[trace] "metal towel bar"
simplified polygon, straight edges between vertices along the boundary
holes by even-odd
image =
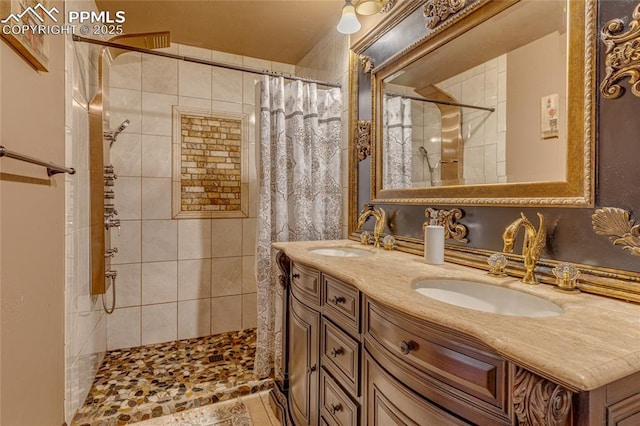
[[[47,175],[50,177],[56,174],[61,173],[75,174],[75,168],[69,168],[51,163],[47,163],[38,159],[11,151],[0,145],[0,157],[6,157],[15,159],[26,162],[46,167],[47,169]]]

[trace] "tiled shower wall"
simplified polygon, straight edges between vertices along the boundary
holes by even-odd
[[[112,244],[120,250],[113,260],[113,268],[118,271],[115,313],[107,317],[107,349],[115,349],[201,336],[256,326],[255,244],[258,189],[255,160],[255,85],[258,75],[130,52],[117,57],[111,70],[111,126],[115,128],[127,118],[132,123],[120,136],[111,151],[111,159],[118,177],[115,187],[115,204],[122,222],[121,230],[112,232]],[[217,112],[244,113],[249,114],[249,217],[240,219],[171,219],[172,132],[172,109],[174,105]],[[176,54],[293,74],[294,66],[180,45],[173,45],[165,50]]]
[[[341,148],[342,152],[341,159],[343,203],[342,219],[343,237],[348,237],[348,174],[349,166],[348,147],[349,137],[348,133],[349,125],[349,37],[331,29],[327,34],[296,66],[295,75],[341,84],[342,100],[342,125]]]
[[[86,44],[73,42],[67,35],[65,55],[66,95],[66,156],[65,163],[73,166],[77,170],[74,175],[65,174],[66,214],[65,248],[66,252],[65,271],[65,418],[68,424],[75,411],[83,402],[88,392],[106,349],[106,315],[102,307],[101,299],[90,295],[89,251],[90,253],[88,150],[89,140],[88,117],[88,103],[97,89],[97,65],[98,48]],[[96,10],[94,1],[75,0],[66,2],[66,10]]]
[[[461,103],[495,108],[495,112],[466,108],[462,108],[462,136],[464,143],[464,180],[466,184],[476,184],[506,182],[506,70],[507,55],[502,55],[444,81],[437,86],[448,92]]]

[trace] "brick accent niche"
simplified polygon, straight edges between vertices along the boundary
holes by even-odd
[[[248,161],[248,119],[246,114],[237,114],[180,107],[173,107],[173,150],[174,154],[172,204],[174,218],[202,218],[247,217],[248,193],[247,167]]]

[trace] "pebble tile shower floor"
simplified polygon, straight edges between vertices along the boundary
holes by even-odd
[[[256,344],[256,329],[249,329],[241,331],[107,352],[83,406],[77,410],[71,426],[105,426],[129,424],[266,390],[272,387],[273,379],[254,380],[253,372]]]

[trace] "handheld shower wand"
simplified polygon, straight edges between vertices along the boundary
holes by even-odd
[[[121,124],[115,131],[111,131],[105,132],[103,134],[104,138],[110,141],[110,147],[116,142],[118,135],[128,127],[130,123],[130,120],[126,119]]]
[[[433,172],[434,170],[429,160],[428,153],[425,147],[424,146],[420,146],[418,149],[419,153],[426,159],[428,167],[430,172]]]
[[[423,146],[419,146],[418,149],[419,152],[426,160],[429,172],[431,186],[434,186],[434,181],[433,177],[434,169],[429,160],[429,155],[425,147]]]

